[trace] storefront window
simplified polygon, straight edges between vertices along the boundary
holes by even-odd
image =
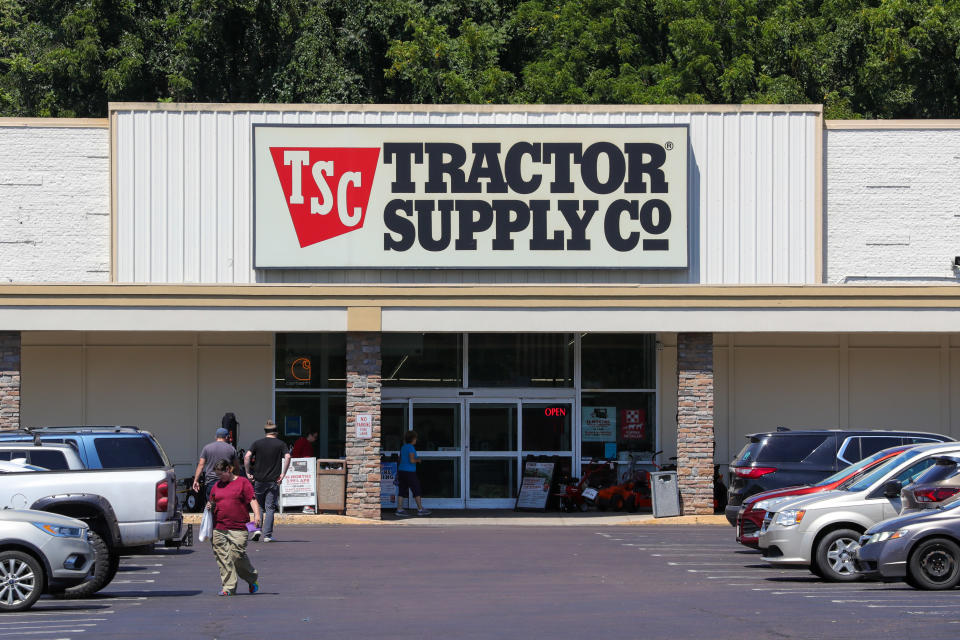
[[[276,420],[281,438],[291,446],[299,436],[315,431],[320,435],[314,446],[318,458],[340,458],[345,456],[345,416],[346,400],[344,392],[313,392],[307,393],[285,392],[276,392]]]
[[[656,342],[654,334],[614,334],[588,333],[581,336],[581,388],[586,389],[652,389],[656,387],[656,361],[655,346]]]
[[[276,389],[293,388],[322,389],[326,388],[341,389],[346,387],[346,357],[345,334],[339,333],[276,333],[275,383]]]
[[[522,409],[522,438],[524,451],[567,451],[571,450],[572,405],[568,403],[524,403]]]
[[[468,374],[470,387],[573,387],[574,341],[572,334],[525,333],[481,334],[471,333],[468,337]]]
[[[458,387],[462,385],[462,334],[422,333],[385,333],[382,337],[382,384],[388,387]]]
[[[654,420],[655,394],[648,392],[616,393],[583,392],[581,399],[581,451],[583,459],[616,459],[624,452],[653,452],[655,447]]]

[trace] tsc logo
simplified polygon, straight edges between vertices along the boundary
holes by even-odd
[[[325,148],[271,147],[270,151],[300,245],[304,247],[362,228],[380,153],[380,148]]]

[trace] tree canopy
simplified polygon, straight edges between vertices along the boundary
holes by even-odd
[[[104,116],[109,101],[400,103],[505,103],[637,104],[706,103],[823,103],[830,118],[960,118],[960,0],[452,0],[0,0],[0,116]]]

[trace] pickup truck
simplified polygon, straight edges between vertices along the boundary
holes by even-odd
[[[7,432],[0,435],[0,447],[16,441],[54,442],[72,446],[79,452],[89,468],[80,470],[27,471],[0,475],[0,508],[43,510],[75,518],[86,522],[90,528],[90,540],[97,552],[92,579],[65,591],[66,595],[77,597],[89,596],[106,586],[113,578],[119,565],[119,554],[124,547],[134,547],[179,538],[183,515],[177,509],[175,494],[176,480],[173,468],[159,446],[148,432],[128,427],[77,427],[60,429],[37,430],[28,437],[18,438],[19,432]]]

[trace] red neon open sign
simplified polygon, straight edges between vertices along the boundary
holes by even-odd
[[[546,407],[544,410],[544,415],[548,417],[565,417],[567,414],[567,409],[563,407]]]

